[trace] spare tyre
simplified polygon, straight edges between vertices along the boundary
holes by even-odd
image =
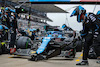
[[[18,50],[20,47],[20,49],[24,49],[31,48],[32,42],[30,38],[28,37],[22,36],[18,38],[16,46]]]
[[[76,52],[81,52],[82,50],[82,42],[83,41],[80,40],[76,41],[75,45],[76,43]]]

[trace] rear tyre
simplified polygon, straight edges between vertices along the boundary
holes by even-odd
[[[17,46],[16,44],[18,50],[18,48],[24,49],[31,48],[32,42],[30,38],[28,37],[23,36],[21,37],[17,40]]]
[[[81,52],[82,50],[82,41],[76,41],[75,45],[76,44],[77,45],[76,48],[76,52]]]

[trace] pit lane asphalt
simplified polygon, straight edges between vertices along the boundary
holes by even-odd
[[[82,67],[80,66],[76,66],[76,63],[80,62],[82,57],[81,55],[83,54],[80,52],[78,53],[77,53],[76,57],[73,59],[66,58],[62,57],[56,57],[46,60],[36,62],[32,61],[27,61],[29,60],[27,59],[31,57],[27,57],[18,56],[10,55],[6,54],[0,55],[0,67]],[[100,64],[98,64],[96,63],[96,59],[89,59],[89,66],[81,66],[84,67],[100,67]]]

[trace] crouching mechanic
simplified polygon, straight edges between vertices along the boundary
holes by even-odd
[[[0,25],[0,41],[3,41],[4,36],[3,33],[4,29],[3,31],[3,27],[4,26]]]
[[[82,62],[75,64],[78,65],[88,65],[88,61],[87,57],[88,59],[89,48],[93,43],[93,39],[95,39],[99,33],[99,26],[96,15],[92,13],[86,13],[86,10],[81,6],[77,6],[79,7],[75,7],[77,8],[72,12],[71,17],[73,16],[77,16],[77,20],[80,24],[81,21],[83,24],[83,30],[81,35],[84,39],[85,37],[85,40],[83,54]],[[96,35],[95,36],[95,34],[96,34]]]
[[[7,40],[8,36],[7,38],[7,33],[8,27],[4,26],[5,25],[0,25],[0,42],[5,41],[3,40]]]
[[[11,16],[11,37],[9,45],[10,48],[13,48],[15,44],[16,40],[16,31],[18,28],[17,24],[17,20],[16,13],[12,13],[14,14]]]

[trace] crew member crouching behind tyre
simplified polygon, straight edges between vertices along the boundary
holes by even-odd
[[[16,39],[16,31],[18,27],[17,26],[17,21],[16,14],[14,12],[12,16],[11,17],[11,21],[12,19],[11,24],[11,34],[9,47],[12,48],[14,47]]]

